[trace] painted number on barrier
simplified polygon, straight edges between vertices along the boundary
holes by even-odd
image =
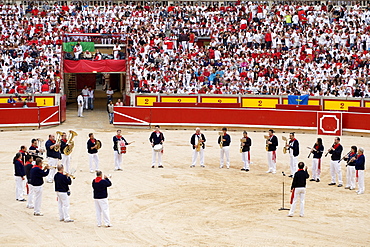
[[[149,99],[145,99],[144,101],[145,103],[143,104],[149,104]]]
[[[44,98],[44,105],[46,105],[46,100]]]
[[[220,99],[219,98],[218,103],[222,103],[222,100]]]
[[[348,110],[348,107],[352,106],[356,107],[360,107],[361,106],[361,102],[359,101],[349,101],[329,100],[325,100],[324,98],[324,110],[337,110],[344,111]]]
[[[178,101],[180,104],[182,100],[179,98]]]
[[[263,104],[262,100],[259,100],[258,102],[258,106],[262,106],[262,102]]]
[[[155,97],[136,97],[137,105],[138,106],[153,106],[153,102],[156,102],[157,100],[157,98]]]
[[[340,103],[340,109],[344,109],[344,105],[346,105],[344,103]]]

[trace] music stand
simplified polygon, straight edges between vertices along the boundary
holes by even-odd
[[[279,211],[284,210],[291,210],[289,209],[284,207],[284,197],[285,191],[284,186],[285,188],[285,177],[286,175],[282,170],[283,180],[282,187],[283,185],[282,192],[282,207],[278,209]]]

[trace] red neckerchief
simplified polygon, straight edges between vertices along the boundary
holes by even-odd
[[[90,139],[90,140],[94,145],[96,141],[96,139]]]
[[[54,145],[56,141],[51,139],[49,139]]]
[[[102,179],[101,177],[96,177],[94,180],[95,183],[99,183]]]
[[[298,169],[298,171],[303,171],[303,169]]]
[[[226,136],[227,134],[225,132],[223,136]]]
[[[351,156],[355,155],[357,153],[351,152],[350,155]]]
[[[19,163],[20,161],[22,165],[24,165],[23,161],[20,159],[18,159]]]
[[[293,138],[295,139],[289,141],[289,143],[293,142],[297,139]]]
[[[33,147],[38,148],[37,144],[36,146],[32,144]]]
[[[359,155],[358,154],[357,159],[363,155],[363,154]]]
[[[25,151],[21,150],[18,151],[23,154],[25,153]]]
[[[336,149],[340,146],[340,143],[339,143],[335,145],[333,145],[333,148]]]
[[[118,139],[121,139],[122,136],[118,135],[116,135],[117,140]]]
[[[30,163],[32,162],[27,161],[25,165],[26,166],[33,163]]]
[[[67,141],[67,139],[62,139],[62,141],[66,143]]]
[[[318,150],[319,146],[320,145],[316,145],[315,144],[314,149]]]
[[[37,167],[41,169],[42,169],[42,167],[37,165],[35,165],[31,168],[35,168]]]

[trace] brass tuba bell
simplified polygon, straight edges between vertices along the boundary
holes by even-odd
[[[56,139],[56,143],[59,144],[61,144],[61,139],[63,134],[64,133],[60,131],[56,131],[57,136]],[[58,152],[60,151],[60,145],[59,146],[55,146],[54,149],[57,153]]]
[[[64,154],[66,155],[70,155],[72,152],[74,147],[74,143],[73,138],[78,135],[75,131],[71,130],[69,130],[69,137],[67,143],[68,144],[64,149]]]

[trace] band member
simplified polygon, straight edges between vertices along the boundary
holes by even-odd
[[[288,215],[289,217],[293,217],[297,201],[299,195],[300,198],[300,217],[303,217],[304,215],[305,193],[306,195],[306,179],[310,177],[307,171],[307,168],[303,162],[299,162],[298,165],[298,170],[294,175],[294,176],[291,187],[291,194],[292,192],[291,203],[292,205]]]
[[[224,156],[226,156],[226,166],[228,170],[230,167],[229,148],[231,142],[231,138],[229,134],[225,133],[227,132],[227,128],[223,127],[225,128],[222,128],[223,136],[220,135],[218,138],[218,144],[220,144],[222,146],[220,152],[220,169],[223,168],[224,162]]]
[[[356,171],[355,167],[356,163],[355,161],[357,156],[357,147],[352,145],[351,150],[348,154],[344,156],[344,160],[347,161],[347,165],[346,166],[347,170],[346,179],[346,185],[345,189],[347,189],[354,190],[356,186]]]
[[[113,141],[114,159],[115,171],[122,171],[121,167],[122,159],[122,153],[119,153],[119,149],[122,147],[119,144],[119,142],[124,142],[124,143],[126,146],[132,143],[128,143],[125,139],[121,134],[121,130],[117,130],[117,135],[113,136]]]
[[[64,132],[63,132],[61,137],[61,141],[60,146],[61,156],[62,160],[61,161],[65,172],[69,173],[70,169],[70,155],[68,155],[64,154],[64,150],[69,144],[68,145],[67,134]]]
[[[30,172],[33,166],[33,156],[31,155],[27,155],[26,158],[26,163],[24,166],[24,168],[26,176],[28,191],[28,197],[27,204],[27,208],[33,209],[34,208],[33,191],[33,187],[30,183]]]
[[[30,183],[33,187],[34,197],[34,216],[43,216],[43,215],[40,210],[41,210],[42,193],[43,189],[43,185],[44,181],[43,177],[44,177],[48,176],[49,172],[49,166],[46,166],[43,170],[42,165],[42,159],[38,158],[37,157],[35,165],[32,168],[30,172]]]
[[[14,173],[16,185],[16,200],[19,201],[26,201],[23,197],[23,191],[24,185],[23,181],[25,180],[25,173],[24,164],[22,158],[22,153],[18,152],[13,159],[13,161],[15,173]]]
[[[358,182],[358,188],[357,194],[363,194],[365,190],[364,176],[365,164],[364,148],[359,148],[358,151],[355,168],[356,170],[356,175]]]
[[[268,150],[267,154],[269,170],[265,173],[271,173],[275,174],[276,172],[276,149],[278,145],[278,139],[274,134],[274,130],[270,129],[269,132],[269,140],[268,138],[266,142],[268,145]]]
[[[50,133],[48,141],[46,141],[45,145],[46,151],[46,155],[48,159],[48,164],[50,167],[50,171],[47,177],[47,182],[52,184],[54,176],[56,172],[56,168],[58,164],[58,160],[60,160],[61,159],[60,148],[60,143],[56,143],[55,137],[52,133],[51,135]],[[55,149],[56,147],[60,149],[58,150],[56,151]]]
[[[63,165],[58,165],[58,168],[57,166],[58,171],[55,175],[54,177],[55,185],[55,191],[57,195],[58,207],[59,213],[59,217],[60,221],[69,222],[74,222],[74,220],[70,218],[69,213],[69,207],[70,205],[68,193],[69,191],[69,187],[72,183],[71,177],[70,177],[68,173],[64,175],[64,169]]]
[[[27,154],[27,150],[26,146],[23,145],[19,148],[21,149],[17,152],[21,153],[21,159],[24,164],[25,162],[25,158],[28,153]]]
[[[321,138],[317,138],[317,140],[314,146],[311,150],[312,155],[313,153],[312,168],[312,179],[309,180],[312,181],[320,182],[321,166],[321,159],[324,149],[324,147],[322,143],[322,139]]]
[[[340,139],[341,138],[337,137],[334,139],[334,143],[332,146],[328,151],[331,155],[330,171],[331,175],[331,183],[327,184],[330,185],[336,185],[336,174],[338,177],[338,187],[343,187],[342,174],[340,163],[341,156],[343,149],[342,145],[340,143]]]
[[[289,143],[287,146],[290,156],[290,167],[291,175],[288,177],[293,177],[298,168],[297,164],[298,164],[299,147],[299,143],[295,136],[294,132],[292,132],[291,134],[290,132],[289,139],[290,137]]]
[[[44,151],[43,149],[38,147],[38,143],[37,139],[32,139],[31,142],[31,146],[29,148],[29,152],[33,154],[34,155],[38,156],[42,155]]]
[[[163,149],[163,147],[161,151],[156,151],[154,148],[154,146],[159,145],[163,145],[163,144],[165,140],[164,136],[162,132],[160,132],[160,126],[158,125],[155,126],[155,131],[150,134],[149,140],[152,146],[152,168],[156,167],[155,166],[156,161],[156,157],[158,154],[158,168],[163,168],[162,161]]]
[[[87,146],[89,157],[89,164],[90,172],[92,173],[94,172],[93,165],[93,161],[95,164],[95,171],[98,171],[99,169],[99,165],[98,148],[96,140],[93,133],[89,133],[89,139],[87,142]]]
[[[109,180],[107,176],[104,176],[104,179],[101,171],[97,171],[96,174],[97,177],[92,181],[93,192],[93,196],[95,203],[97,222],[97,226],[100,227],[102,222],[101,219],[101,215],[103,215],[103,219],[106,227],[111,227],[110,221],[109,210],[108,195],[107,188],[111,186],[112,184],[110,180]]]
[[[240,170],[248,172],[250,169],[250,146],[252,145],[252,141],[251,140],[248,136],[247,132],[245,130],[243,133],[243,137],[245,140],[246,141],[241,143],[242,153],[243,168]]]
[[[192,159],[192,165],[189,167],[195,167],[197,161],[198,153],[200,157],[200,165],[201,167],[205,167],[204,162],[204,152],[206,139],[203,133],[200,132],[200,128],[196,128],[196,132],[191,136],[190,142],[192,146],[193,150]]]

